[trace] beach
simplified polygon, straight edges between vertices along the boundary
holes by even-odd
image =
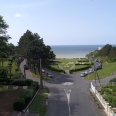
[[[52,45],[51,47],[56,56],[56,58],[85,58],[86,57],[86,53],[87,54],[94,51],[100,49],[98,48],[105,46],[103,45]]]

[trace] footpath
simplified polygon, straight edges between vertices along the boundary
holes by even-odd
[[[37,114],[31,113],[27,112],[27,113],[15,111],[16,112],[13,112],[12,116],[40,116]],[[39,84],[39,79],[33,77],[30,71],[31,70],[26,70],[26,78],[28,79],[32,79],[33,81],[37,81]],[[20,65],[20,69],[22,74],[24,74],[24,68],[23,67],[26,63],[25,59]]]

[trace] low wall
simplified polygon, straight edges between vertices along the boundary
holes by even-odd
[[[108,105],[110,104],[106,102],[96,89],[93,85],[92,81],[91,83],[91,92],[93,92],[98,99],[100,101],[104,108],[107,115],[108,116],[116,116],[116,112],[115,114],[114,111],[110,108],[112,107]]]

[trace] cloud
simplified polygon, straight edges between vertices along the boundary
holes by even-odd
[[[16,17],[22,17],[20,14],[16,13],[15,16]]]

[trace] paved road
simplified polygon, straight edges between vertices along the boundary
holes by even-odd
[[[49,87],[51,92],[50,93],[49,100],[48,104],[49,103],[46,114],[45,116],[99,116],[99,115],[94,109],[91,104],[91,101],[89,99],[89,93],[90,81],[85,81],[79,74],[73,75],[67,75],[63,74],[65,75],[55,75],[55,78],[52,80],[46,83],[46,87],[47,86]],[[71,85],[63,85],[64,82],[69,82],[74,83]],[[68,94],[70,97],[69,100],[69,106],[68,103],[67,95]],[[64,92],[68,89],[70,91],[70,95],[69,94],[69,92],[68,91],[66,95],[66,92]]]
[[[89,96],[89,90],[91,81],[86,81],[78,74],[71,74],[73,75],[67,74],[54,74],[55,77],[49,81],[47,81],[45,82],[45,86],[48,86],[50,90],[50,93],[48,101],[47,111],[45,115],[46,116],[100,116],[95,110],[92,105]],[[101,79],[101,83],[105,83],[109,81],[111,79],[115,77],[115,75],[113,75],[104,79]],[[32,80],[37,80],[37,79],[32,77],[30,73],[29,72],[25,74],[27,74],[27,78],[34,79]],[[71,82],[69,83],[64,83],[66,82]],[[71,85],[66,85],[66,84],[70,84]],[[21,67],[22,73],[23,71]],[[25,62],[21,63],[24,64],[24,63]]]

